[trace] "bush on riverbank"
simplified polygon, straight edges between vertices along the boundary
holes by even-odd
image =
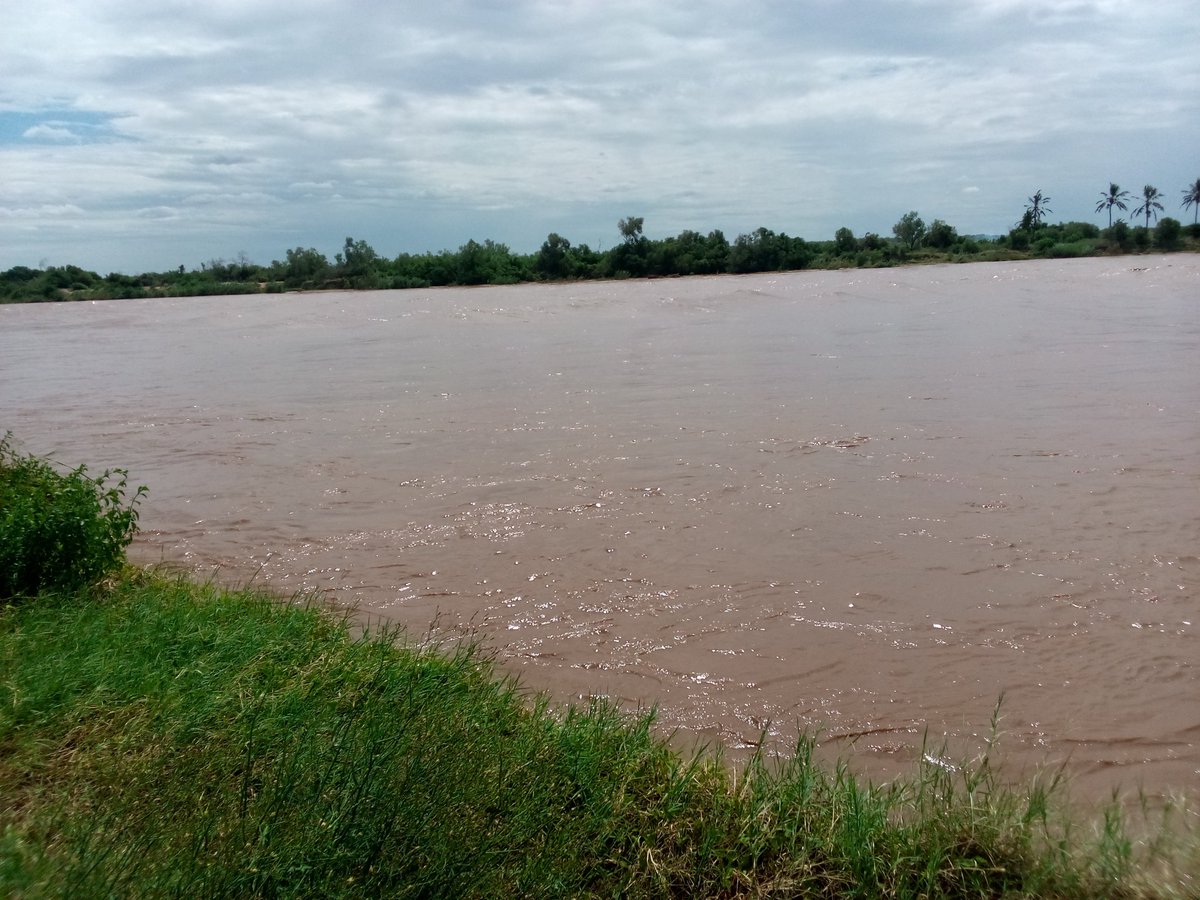
[[[15,896],[756,896],[996,896],[1111,897],[1170,896],[1169,883],[1188,887],[1160,847],[1137,853],[1114,811],[1094,834],[1070,826],[1055,808],[1052,783],[1006,790],[986,758],[962,769],[926,764],[908,781],[878,787],[860,782],[846,769],[817,766],[806,738],[788,760],[758,757],[736,772],[715,755],[680,756],[654,734],[651,715],[629,718],[605,703],[559,711],[496,675],[487,656],[472,646],[422,649],[385,630],[357,638],[349,623],[321,610],[267,596],[128,569],[101,590],[47,593],[0,613],[0,891]]]
[[[114,570],[124,562],[124,551],[137,529],[137,505],[146,489],[140,487],[126,499],[127,471],[110,470],[93,479],[84,465],[63,474],[47,460],[19,454],[13,447],[11,435],[0,436],[0,600],[51,590],[73,591],[89,586]]]

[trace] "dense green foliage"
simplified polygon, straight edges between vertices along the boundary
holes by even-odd
[[[927,225],[915,210],[905,214],[892,228],[893,239],[871,233],[857,239],[849,228],[839,228],[831,241],[811,241],[763,228],[736,237],[731,243],[719,229],[704,235],[691,229],[657,241],[644,235],[644,217],[630,216],[618,220],[619,242],[608,251],[597,251],[552,232],[536,253],[517,254],[501,243],[471,240],[457,249],[383,257],[365,240],[348,237],[332,262],[316,248],[295,247],[269,265],[256,265],[241,255],[236,261],[210,260],[195,271],[177,270],[133,276],[112,273],[104,277],[73,265],[36,270],[21,265],[0,273],[0,302],[210,295],[322,289],[389,289],[457,285],[511,284],[529,281],[732,274],[812,268],[880,267],[911,263],[948,262],[1200,249],[1200,224],[1165,232],[1149,227],[1162,208],[1162,193],[1148,184],[1134,216],[1146,222],[1135,229],[1122,220],[1112,221],[1112,209],[1126,210],[1130,194],[1111,183],[1095,209],[1108,214],[1109,226],[1103,233],[1087,223],[1048,224],[1049,198],[1040,189],[1029,198],[1019,222],[1004,236],[964,236],[940,218]],[[1200,207],[1200,180],[1183,192],[1183,208]],[[1078,231],[1080,225],[1092,231],[1088,237],[1046,240],[1052,231]]]
[[[0,439],[0,600],[31,596],[43,590],[72,591],[85,588],[117,569],[124,560],[124,550],[133,537],[137,519],[137,505],[145,489],[140,487],[127,499],[125,470],[108,470],[97,478],[89,476],[84,465],[63,474],[45,459],[21,455],[13,448],[10,434]]]
[[[4,896],[405,897],[435,896],[824,897],[1164,897],[1186,892],[1197,863],[1194,844],[1176,843],[1168,830],[1137,851],[1113,806],[1094,836],[1078,834],[1052,803],[1057,778],[1019,790],[1002,786],[986,752],[968,766],[951,766],[931,753],[911,780],[876,786],[816,764],[809,738],[785,759],[758,755],[737,772],[715,755],[681,756],[653,733],[653,715],[625,716],[607,702],[560,710],[524,693],[473,646],[416,647],[388,629],[366,634],[314,607],[130,569],[98,590],[48,591],[0,610],[0,873]],[[132,507],[76,472],[66,476],[6,449],[5,508],[43,501],[49,484],[101,522],[115,510],[118,527],[103,534],[122,546],[133,525]],[[49,525],[24,514],[8,537],[91,546],[64,516]]]

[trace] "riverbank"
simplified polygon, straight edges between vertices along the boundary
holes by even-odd
[[[558,710],[495,674],[488,659],[471,646],[425,649],[388,630],[354,638],[348,623],[314,607],[131,569],[100,592],[40,596],[0,615],[0,792],[3,796],[0,883],[9,896],[501,896],[1185,896],[1192,888],[1186,854],[1164,836],[1135,844],[1112,809],[1095,826],[1067,821],[1052,780],[1006,789],[984,755],[961,769],[930,761],[909,779],[882,786],[860,782],[848,769],[825,770],[813,763],[807,741],[787,760],[756,759],[734,772],[717,755],[680,756],[652,734],[652,716],[627,719],[605,704]]]

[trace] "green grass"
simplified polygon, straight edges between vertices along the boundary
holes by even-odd
[[[258,594],[131,571],[102,593],[46,595],[3,612],[0,625],[0,894],[23,896],[223,896],[228,897],[603,896],[1118,897],[1187,895],[1185,882],[1161,848],[1141,860],[1112,811],[1106,829],[1072,828],[1056,817],[1049,787],[1003,790],[985,759],[961,772],[928,766],[903,783],[872,787],[841,767],[826,771],[813,761],[808,740],[787,760],[758,758],[736,771],[715,755],[680,756],[655,735],[650,715],[632,719],[603,704],[562,711],[522,692],[472,647],[435,651],[403,645],[391,631],[357,638],[344,620]]]

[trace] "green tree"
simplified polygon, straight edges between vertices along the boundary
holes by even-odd
[[[529,272],[522,260],[514,256],[506,245],[487,239],[481,244],[471,239],[453,255],[453,282],[466,285],[493,284],[513,284],[528,278]]]
[[[336,268],[339,276],[343,278],[349,287],[374,287],[376,278],[377,252],[364,240],[356,240],[346,236],[343,251],[336,255]]]
[[[325,256],[315,249],[298,247],[287,251],[285,263],[276,262],[273,267],[282,271],[285,283],[290,287],[313,286],[328,276],[329,264]]]
[[[1129,191],[1121,190],[1116,183],[1110,183],[1109,190],[1101,193],[1101,199],[1097,204],[1096,209],[1097,213],[1107,210],[1108,214],[1109,225],[1110,229],[1113,223],[1112,216],[1114,207],[1124,211],[1128,208],[1124,201],[1130,199]]]
[[[38,270],[23,266],[16,266],[0,273],[0,282],[15,283],[24,283],[32,280],[42,273]]]
[[[729,249],[728,270],[734,273],[742,273],[766,271],[781,271],[803,269],[808,265],[811,254],[806,242],[801,238],[792,238],[784,233],[778,233],[761,226],[752,233],[739,235]]]
[[[926,225],[916,211],[909,211],[893,227],[893,232],[898,241],[907,249],[914,250],[921,244],[926,234]]]
[[[1173,250],[1178,249],[1183,226],[1178,220],[1172,217],[1162,217],[1154,228],[1154,245],[1163,250]]]
[[[650,257],[650,270],[657,275],[682,275],[713,274],[726,271],[729,249],[728,243],[720,231],[714,231],[705,236],[693,230],[685,230],[676,237],[653,243]]]
[[[1194,207],[1194,224],[1200,223],[1200,177],[1196,181],[1183,191],[1183,206],[1185,210],[1189,207]]]
[[[858,243],[851,229],[847,227],[841,227],[835,233],[834,239],[837,252],[843,255],[848,255],[854,253],[858,248]]]
[[[571,244],[567,239],[555,233],[550,233],[538,252],[534,262],[534,268],[542,278],[563,279],[571,275],[571,260],[570,256]]]
[[[572,247],[570,253],[572,270],[576,277],[585,278],[592,278],[601,277],[605,260],[604,256],[599,252],[591,249],[585,242]]]
[[[940,249],[946,249],[952,246],[958,239],[956,229],[940,219],[935,219],[929,227],[924,243],[928,246]]]
[[[622,243],[613,248],[610,254],[610,267],[614,275],[623,275],[641,276],[646,274],[650,243],[643,235],[644,217],[631,217],[619,219],[618,228],[622,238]]]
[[[644,217],[636,217],[630,216],[619,220],[618,227],[620,233],[625,243],[629,245],[636,245],[644,240],[643,233]]]
[[[467,285],[477,285],[486,283],[488,279],[486,268],[486,255],[484,247],[472,238],[458,249],[457,264],[454,278],[457,283]]]
[[[210,280],[220,283],[237,282],[248,282],[256,280],[260,269],[248,257],[243,250],[234,261],[227,261],[221,258],[216,258],[201,264],[201,275],[206,277]]]
[[[1032,197],[1028,198],[1026,209],[1026,217],[1023,218],[1022,222],[1028,230],[1035,230],[1040,227],[1045,216],[1052,211],[1048,205],[1050,198],[1039,189]]]
[[[707,273],[723,272],[727,270],[730,245],[723,232],[719,228],[709,232],[705,239],[703,259],[703,271]]]
[[[1157,211],[1162,211],[1163,207],[1160,201],[1162,196],[1161,192],[1153,186],[1146,184],[1143,190],[1143,202],[1133,211],[1135,216],[1145,216],[1146,226],[1148,230],[1152,214],[1157,219]]]

